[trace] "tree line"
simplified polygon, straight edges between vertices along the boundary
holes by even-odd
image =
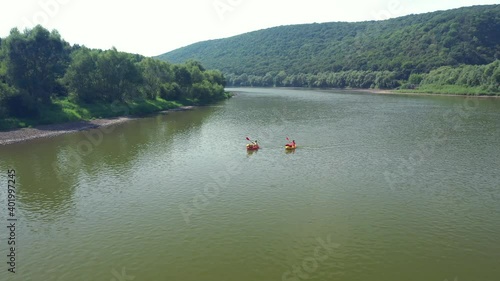
[[[22,32],[14,28],[6,38],[0,38],[0,119],[12,117],[27,118],[39,117],[41,108],[49,106],[55,101],[63,99],[79,104],[122,103],[161,99],[175,101],[186,101],[199,104],[205,104],[226,98],[225,88],[225,78],[220,71],[205,69],[198,61],[190,61],[183,64],[173,64],[151,58],[119,51],[114,48],[108,50],[92,49],[78,45],[71,45],[62,39],[56,30],[50,31],[38,25],[32,29],[27,29]]]
[[[243,74],[239,75],[233,74],[226,74],[227,84],[229,86],[272,87],[300,87],[323,88],[366,88],[393,89],[400,86],[402,82],[398,79],[396,72],[390,71],[360,71],[324,72],[316,74],[306,73],[292,74],[288,74],[284,70],[277,72],[269,72],[262,76]]]
[[[418,87],[432,86],[430,85],[441,86],[454,85],[473,88],[479,88],[490,93],[500,93],[500,60],[496,60],[495,62],[485,65],[463,65],[459,67],[453,67],[445,66],[431,71],[430,73],[422,75],[415,74],[410,76],[409,81],[410,85],[414,84]]]
[[[413,73],[405,80],[397,71],[360,71],[324,72],[316,74],[305,73],[293,74],[288,74],[284,70],[277,72],[269,72],[262,76],[243,74],[238,75],[234,74],[226,74],[227,86],[246,87],[298,87],[321,88],[350,88],[373,89],[417,89],[421,87],[452,86],[456,86],[463,87],[465,91],[468,88],[474,88],[479,89],[479,93],[494,94],[500,93],[500,60],[498,60],[486,65],[462,65],[457,67],[445,66],[438,68],[427,73]]]

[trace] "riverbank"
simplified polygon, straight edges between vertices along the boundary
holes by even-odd
[[[0,132],[0,145],[4,145],[26,141],[35,139],[52,137],[64,134],[99,128],[109,126],[116,125],[139,118],[140,117],[126,116],[125,117],[103,118],[86,121],[66,122],[68,123],[45,125],[37,126],[33,128],[23,128]],[[182,106],[177,108],[161,111],[158,113],[166,113],[176,111],[182,111],[194,109],[196,106]]]
[[[327,91],[335,90],[342,91],[350,93],[355,92],[361,92],[373,94],[380,94],[403,95],[428,96],[440,96],[463,97],[491,98],[500,98],[500,94],[495,95],[479,94],[464,94],[456,93],[458,94],[444,93],[436,93],[422,92],[411,90],[401,90],[379,89],[372,89],[350,88],[326,88],[288,87],[249,87],[252,88],[274,89],[281,89],[314,90],[329,90]],[[247,88],[245,87],[229,87],[233,91],[235,95],[238,93],[237,88]]]
[[[486,98],[500,98],[500,96],[498,95],[477,95],[455,94],[433,93],[416,92],[408,91],[393,90],[373,89],[350,89],[352,90],[347,90],[349,91],[364,92],[374,94],[382,94],[403,95],[428,96],[442,96],[461,97],[465,97]]]

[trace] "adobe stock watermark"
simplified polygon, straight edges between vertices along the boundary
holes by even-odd
[[[395,190],[398,185],[408,183],[409,178],[415,175],[416,169],[420,166],[432,156],[437,146],[444,144],[448,138],[448,135],[442,125],[437,127],[433,130],[432,137],[419,143],[416,149],[410,153],[408,157],[398,160],[385,160],[389,163],[398,166],[394,169],[387,169],[384,173],[385,180],[388,183],[391,190]],[[472,113],[478,106],[478,99],[469,97],[464,99],[464,101],[461,105],[457,105],[452,109],[447,110],[442,117],[443,123],[452,123],[451,132],[456,132],[462,129],[463,125],[470,117]]]
[[[56,17],[60,11],[62,6],[67,4],[72,0],[39,0],[38,3],[39,10],[34,13],[31,18],[23,17],[22,20],[25,27],[33,27],[39,25],[45,26],[49,23],[50,19]]]
[[[221,21],[225,20],[225,14],[229,12],[233,12],[238,6],[240,6],[243,1],[244,0],[215,0],[212,4],[214,9],[218,15]]]
[[[135,278],[135,276],[127,275],[125,266],[124,268],[123,266],[120,273],[115,269],[112,270],[111,273],[114,277],[109,280],[111,281],[133,281]]]
[[[400,1],[398,0],[392,0],[387,3],[386,9],[385,9],[378,11],[372,11],[372,17],[376,20],[385,20],[396,17],[401,16],[404,14],[405,10]]]
[[[297,265],[293,265],[290,270],[283,272],[281,280],[284,281],[297,281],[310,279],[312,276],[325,261],[331,257],[335,249],[339,248],[342,245],[335,243],[331,243],[331,237],[332,236],[328,235],[326,241],[321,238],[316,238],[318,245],[314,248],[311,256],[307,257],[302,260],[301,264]]]

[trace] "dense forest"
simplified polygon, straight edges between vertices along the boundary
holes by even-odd
[[[441,76],[454,75],[460,71],[462,76],[481,77],[467,80],[461,79],[444,79],[438,83],[458,83],[463,86],[480,87],[473,89],[472,93],[495,93],[500,92],[499,80],[484,76],[482,65],[490,64],[486,69],[497,77],[500,70],[497,63],[500,58],[500,5],[488,5],[461,8],[452,10],[413,15],[381,21],[372,21],[351,23],[337,22],[281,26],[248,33],[224,39],[212,40],[198,43],[158,56],[162,60],[177,62],[196,59],[208,67],[220,69],[225,75],[230,86],[268,86],[382,88],[417,88],[421,85],[415,82],[429,83],[436,80],[432,78],[430,72],[438,69]],[[466,75],[464,71],[471,72]]]
[[[199,62],[191,61],[181,64],[172,64],[156,59],[118,51],[114,48],[110,50],[91,49],[78,45],[71,45],[64,41],[56,30],[50,31],[40,26],[20,32],[16,29],[12,29],[9,36],[0,40],[0,129],[94,118],[116,116],[126,113],[137,114],[147,113],[188,104],[205,104],[228,97],[224,90],[225,79],[221,72],[213,70],[206,70]]]

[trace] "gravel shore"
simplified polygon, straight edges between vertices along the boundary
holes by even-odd
[[[44,125],[33,128],[25,128],[12,130],[8,131],[0,132],[0,145],[4,145],[26,141],[34,139],[51,137],[63,134],[98,128],[101,127],[115,125],[132,120],[137,119],[136,117],[117,117],[115,118],[97,119],[89,121],[80,121],[60,124]],[[193,109],[193,106],[185,106],[173,109],[160,112],[163,113],[174,111],[181,111]]]

